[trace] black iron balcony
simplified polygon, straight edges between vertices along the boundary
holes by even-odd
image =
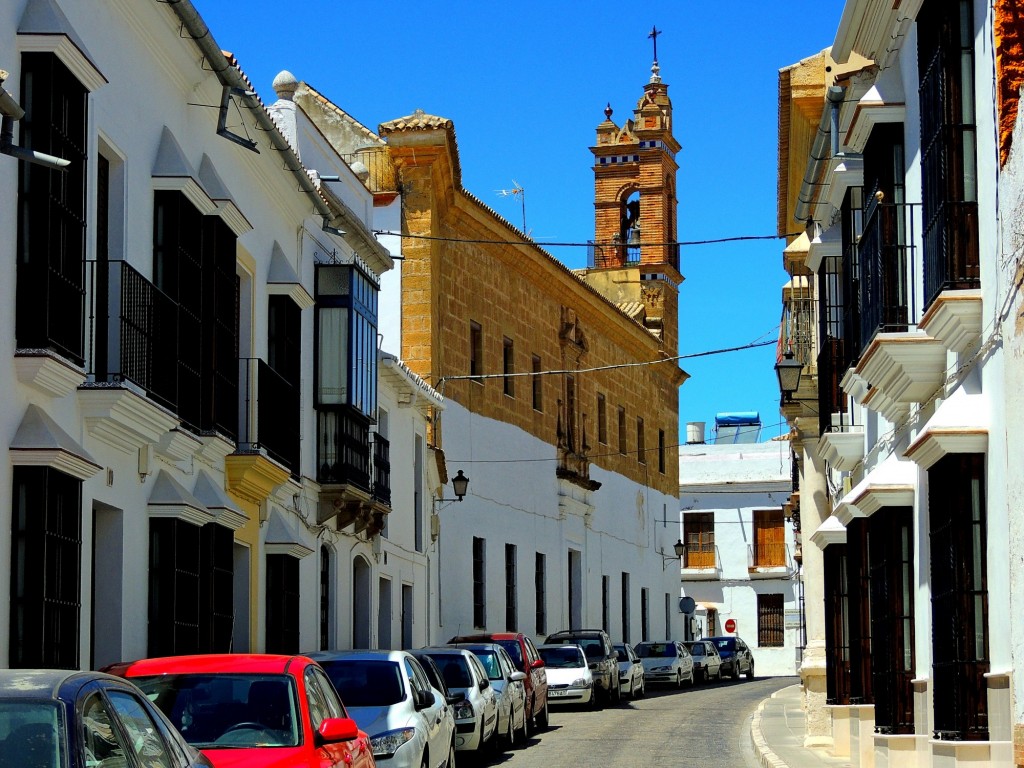
[[[323,485],[352,485],[367,492],[371,491],[369,425],[367,419],[348,407],[332,408],[319,407],[317,415],[318,455],[317,462],[317,482]]]
[[[244,357],[240,362],[240,384],[244,397],[240,399],[239,426],[239,451],[244,452],[257,452],[263,449],[269,457],[285,467],[295,476],[299,474],[300,432],[299,394],[296,388],[261,359]]]
[[[839,413],[841,418],[845,418],[846,406],[846,394],[839,385],[845,373],[843,349],[844,345],[843,339],[831,337],[822,339],[817,360],[818,381],[819,433],[823,434],[835,428],[832,419],[833,414]]]
[[[79,365],[84,364],[84,317],[85,297],[83,264],[79,262],[72,270],[63,272],[51,265],[32,263],[18,265],[17,274],[19,299],[16,303],[16,335],[18,349],[49,349]]]
[[[913,300],[908,285],[908,269],[913,269],[914,241],[912,204],[887,203],[872,195],[866,208],[864,229],[858,245],[858,262],[860,274],[860,339],[865,347],[877,332],[902,332],[907,330],[909,318],[914,314]]]
[[[173,412],[178,410],[177,384],[178,308],[176,303],[125,261],[90,262],[90,292],[92,299],[89,322],[91,344],[93,348],[93,376],[97,383],[131,383],[144,391],[148,397]]]
[[[373,498],[389,506],[391,502],[390,471],[390,444],[387,438],[379,433],[373,433],[373,477],[372,492]]]
[[[975,289],[980,287],[980,273],[978,247],[978,216],[977,203],[965,202],[943,201],[938,204],[934,213],[925,224],[924,239],[924,277],[926,309],[945,290],[956,290]]]

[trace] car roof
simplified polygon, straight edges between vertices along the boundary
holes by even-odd
[[[472,651],[465,645],[453,646],[437,646],[421,648],[419,652],[431,655],[441,654],[462,655],[467,654],[472,655]]]
[[[525,637],[523,633],[511,632],[497,632],[495,633],[484,633],[456,636],[452,638],[448,641],[449,644],[462,643],[484,643],[502,640],[517,640]]]
[[[298,670],[313,662],[308,657],[296,655],[250,654],[204,654],[194,655],[161,657],[115,664],[105,669],[120,676],[133,677],[166,674],[195,674],[216,673],[239,674],[281,674],[290,672],[293,666]]]
[[[607,634],[601,629],[576,629],[572,630],[563,630],[548,634],[548,637],[567,637],[589,635],[596,635]]]
[[[474,642],[472,643],[464,643],[452,644],[452,646],[464,649],[472,652],[481,651],[506,651],[500,644],[489,642]]]
[[[97,680],[114,685],[135,687],[121,678],[100,672],[44,669],[33,670],[25,669],[0,669],[0,699],[30,698],[35,699],[43,698],[56,699],[60,698],[61,688],[66,696],[92,681]]]
[[[305,654],[316,662],[349,660],[370,661],[383,661],[400,662],[413,654],[403,650],[389,650],[383,649],[379,650],[362,649],[358,650],[340,650],[313,652]]]
[[[580,646],[570,643],[553,643],[551,644],[542,644],[537,646],[538,650],[546,649],[549,650],[571,648],[575,648],[582,653]]]

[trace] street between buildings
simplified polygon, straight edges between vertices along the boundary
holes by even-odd
[[[793,676],[722,682],[678,690],[660,687],[648,689],[647,697],[594,711],[579,707],[552,708],[551,727],[532,736],[512,750],[475,758],[460,752],[456,761],[459,768],[482,768],[501,765],[505,768],[573,768],[586,765],[599,765],[603,768],[634,768],[638,766],[667,766],[711,768],[758,768],[750,737],[750,719],[760,702],[778,690],[798,682]]]

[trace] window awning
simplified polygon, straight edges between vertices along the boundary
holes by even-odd
[[[849,524],[853,518],[869,516],[883,507],[898,507],[913,506],[918,468],[913,462],[903,459],[895,454],[891,454],[877,466],[844,496],[835,507],[834,515],[842,524]]]
[[[24,52],[40,52],[53,53],[90,92],[95,91],[108,81],[95,64],[84,43],[63,12],[54,0],[29,0],[22,13],[18,26],[18,48]]]
[[[177,140],[166,124],[162,131],[161,138],[152,172],[154,190],[180,191],[195,207],[203,216],[216,212],[216,205],[200,183],[198,174],[189,162]]]
[[[987,453],[989,425],[989,404],[984,394],[968,394],[961,389],[955,392],[941,404],[918,436],[909,446],[904,455],[918,466],[927,470],[947,454],[954,453]]]
[[[302,310],[314,306],[315,300],[302,283],[295,270],[292,266],[279,243],[274,241],[272,248],[267,280],[267,292],[273,295],[288,295]]]
[[[831,515],[828,519],[823,522],[815,531],[810,534],[810,540],[822,550],[830,544],[846,544],[846,527],[835,515]]]
[[[313,550],[302,541],[299,533],[295,531],[290,523],[284,519],[283,513],[276,509],[272,509],[267,523],[267,531],[264,546],[265,554],[283,554],[298,558],[302,558],[312,554]]]
[[[155,477],[147,506],[147,510],[150,516],[175,518],[194,525],[201,526],[216,520],[215,516],[206,506],[161,468]]]
[[[238,530],[249,521],[249,517],[234,503],[220,485],[205,470],[198,470],[194,491],[194,497],[208,509],[211,514],[215,516],[217,523],[232,530]]]
[[[102,468],[83,447],[66,432],[44,411],[36,405],[29,404],[9,448],[12,464],[16,466],[43,466],[52,468],[83,481],[100,472]]]
[[[218,215],[231,229],[238,238],[254,229],[252,225],[237,206],[232,196],[226,187],[216,170],[211,159],[204,152],[199,169],[199,180],[205,190],[216,206]]]

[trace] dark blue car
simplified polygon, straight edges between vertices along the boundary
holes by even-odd
[[[131,682],[101,673],[66,670],[0,670],[0,766],[16,766],[20,768],[138,768],[157,765],[169,768],[212,768],[212,763],[186,742],[169,722]]]

